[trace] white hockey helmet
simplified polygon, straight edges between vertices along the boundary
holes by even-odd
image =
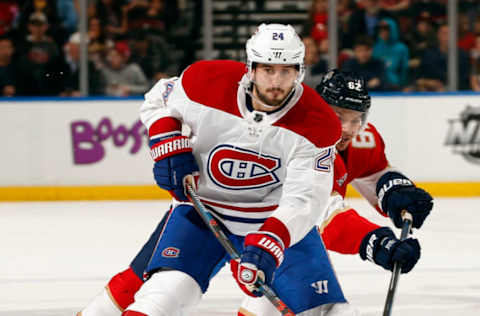
[[[248,40],[246,44],[248,75],[251,80],[251,75],[253,63],[299,65],[299,73],[296,81],[299,85],[303,81],[305,73],[304,59],[305,53],[305,46],[293,27],[291,25],[275,24],[263,24],[258,27],[256,31]]]

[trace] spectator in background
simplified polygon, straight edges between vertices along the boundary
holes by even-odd
[[[386,88],[389,90],[399,90],[406,86],[408,77],[408,69],[409,55],[408,48],[404,43],[399,40],[399,34],[396,22],[390,18],[383,18],[378,25],[378,38],[373,49],[373,56],[383,61],[385,68],[385,74]]]
[[[447,64],[448,42],[448,25],[444,24],[439,27],[437,33],[437,40],[438,42],[436,46],[426,51],[422,57],[419,72],[419,77],[416,81],[416,89],[419,91],[431,91],[440,92],[446,90],[447,78]],[[470,65],[469,58],[465,51],[459,48],[458,51],[458,90],[470,90]]]
[[[467,52],[469,52],[475,45],[475,34],[471,31],[471,27],[468,16],[464,14],[459,14],[458,17],[458,46]]]
[[[328,54],[329,41],[328,34],[328,0],[312,0],[307,21],[303,26],[302,37],[312,37],[316,42],[318,54],[323,56]],[[347,32],[349,18],[356,8],[354,0],[340,0],[337,4],[337,11],[339,23],[339,39]],[[339,56],[339,60],[338,64],[341,64],[349,55],[351,51],[343,51]]]
[[[446,19],[446,5],[441,3],[437,0],[413,0],[410,12],[412,12],[413,17],[416,21],[420,17],[426,19],[430,19],[437,25],[445,23]]]
[[[97,4],[98,0],[87,0],[87,18],[90,19],[98,16],[97,11]],[[76,2],[77,4],[78,6],[78,2]]]
[[[413,27],[411,15],[409,10],[412,2],[412,0],[380,0],[380,4],[381,8],[387,11],[394,16],[398,23],[399,31],[400,29],[400,34],[404,34],[409,32]]]
[[[58,90],[56,83],[58,74],[56,70],[59,59],[59,53],[58,48],[52,37],[48,36],[47,33],[49,26],[46,15],[41,12],[33,12],[28,19],[28,34],[19,45],[18,51],[22,53],[19,58],[19,79],[17,85],[19,95],[58,95]]]
[[[470,82],[471,88],[473,91],[480,92],[480,33],[476,35],[475,42],[475,46],[471,49],[470,53],[471,61],[471,69]]]
[[[339,29],[339,38],[343,38],[344,34],[348,33],[348,24],[350,17],[355,10],[357,10],[357,6],[355,0],[341,0],[337,1],[337,10]]]
[[[473,31],[475,35],[480,34],[480,15],[474,20],[473,27]],[[479,9],[479,14],[480,14],[480,10]]]
[[[320,57],[316,43],[312,37],[304,37],[302,40],[305,46],[305,61],[304,59],[305,66],[305,72],[304,83],[310,87],[315,88],[317,84],[321,81],[322,74],[327,72],[328,68],[326,61]]]
[[[380,0],[380,7],[392,13],[396,13],[400,12],[405,11],[410,8],[411,0]]]
[[[178,5],[176,0],[133,0],[123,7],[123,11],[127,13],[128,23],[128,29],[133,30],[144,29],[158,34],[170,31],[172,27],[179,18],[179,12]]]
[[[6,97],[10,97],[16,95],[16,75],[17,73],[16,66],[13,59],[14,47],[12,41],[8,36],[4,35],[0,35],[0,96]]]
[[[75,3],[78,0],[57,0],[56,3],[59,20],[62,26],[66,31],[69,36],[74,33],[77,29],[78,20],[77,9]],[[81,0],[79,1],[85,1]]]
[[[347,23],[351,15],[357,8],[355,0],[339,0],[337,3],[337,12],[339,21],[341,25],[341,29],[342,29],[342,25]]]
[[[68,34],[60,21],[57,10],[56,0],[26,0],[20,10],[21,13],[19,17],[19,27],[18,31],[20,37],[27,33],[28,31],[30,21],[29,20],[30,16],[34,13],[40,13],[44,14],[49,23],[48,33],[59,46],[63,45],[68,38]]]
[[[107,66],[101,70],[106,85],[105,94],[111,96],[123,96],[140,95],[146,92],[149,87],[148,81],[140,66],[134,63],[128,63],[130,53],[127,45],[120,41],[114,48],[109,49],[107,56]]]
[[[105,62],[104,58],[106,54],[107,48],[110,48],[114,46],[114,42],[110,39],[106,38],[103,26],[99,18],[94,16],[89,19],[88,24],[88,36],[89,42],[88,47],[89,59],[94,63],[96,68],[99,69],[103,68],[105,66]]]
[[[480,4],[478,0],[460,0],[458,3],[458,12],[467,16],[469,21],[470,26],[473,26],[473,24],[476,19],[480,13]]]
[[[127,23],[126,13],[121,9],[126,1],[120,0],[99,0],[96,5],[93,15],[99,19],[104,27],[105,36],[109,39],[116,40],[114,39],[122,38],[128,30]]]
[[[315,41],[317,46],[321,46],[323,41],[328,41],[328,0],[312,0],[311,6],[309,10],[309,14],[307,22],[304,26],[304,30],[303,32],[305,36],[309,36]]]
[[[359,36],[355,42],[354,47],[354,57],[351,58],[345,61],[342,66],[342,70],[357,73],[363,77],[369,91],[383,91],[385,88],[385,67],[382,61],[372,56],[373,48],[373,40],[367,36]]]
[[[156,82],[161,79],[177,75],[179,71],[178,66],[178,62],[176,62],[171,54],[172,48],[170,47],[162,36],[153,34],[144,30],[139,30],[135,32],[132,32],[131,45],[132,52],[130,60],[133,63],[138,64],[151,83]]]
[[[355,11],[350,17],[348,24],[348,30],[344,35],[342,40],[342,44],[344,48],[351,48],[357,36],[367,35],[373,38],[375,37],[376,28],[381,19],[391,16],[389,12],[385,10],[380,7],[379,0],[364,0],[360,2],[362,8]]]
[[[415,24],[416,25],[414,30],[408,34],[406,33],[410,56],[409,67],[415,71],[420,65],[421,59],[427,48],[430,48],[434,46],[436,42],[436,34],[430,18],[419,17]]]
[[[0,2],[0,35],[3,35],[11,31],[12,29],[13,24],[19,13],[19,8],[17,2],[12,0],[12,1],[5,0]]]
[[[68,41],[64,46],[64,59],[59,67],[59,72],[62,76],[58,83],[61,87],[60,96],[77,97],[81,96],[79,80],[80,58],[80,35],[78,32],[71,35]],[[94,66],[93,62],[89,61],[88,64],[88,85],[89,95],[99,95],[103,93],[104,89],[104,84],[100,73]]]

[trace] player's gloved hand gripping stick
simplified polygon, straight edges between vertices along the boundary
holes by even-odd
[[[394,298],[395,293],[401,268],[401,263],[397,261],[394,265],[387,296],[384,309],[383,316],[389,316],[391,315]],[[403,224],[401,232],[400,240],[402,241],[406,239],[411,229],[413,220],[412,219],[412,215],[405,210],[403,210],[401,216],[403,220]]]
[[[240,259],[240,255],[231,242],[222,230],[218,223],[215,219],[205,207],[196,194],[190,181],[187,180],[186,187],[188,197],[193,204],[196,210],[209,229],[210,229],[232,259]],[[261,279],[257,279],[255,285],[275,307],[282,315],[287,316],[296,316],[277,295],[271,288],[264,284]]]

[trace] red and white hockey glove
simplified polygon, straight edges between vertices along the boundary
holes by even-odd
[[[274,272],[278,266],[282,263],[284,256],[284,247],[281,241],[271,234],[262,231],[248,234],[245,238],[244,244],[245,248],[241,255],[240,262],[231,259],[230,265],[233,276],[242,290],[248,295],[254,297],[259,297],[263,295],[254,284],[260,279],[268,286],[272,284],[274,277]]]
[[[188,138],[180,134],[181,123],[173,118],[166,117],[159,120],[153,124],[149,131],[151,154],[152,158],[155,162],[153,170],[154,178],[158,186],[163,189],[169,191],[174,198],[180,201],[189,201],[186,195],[185,186],[186,177],[192,175],[195,180],[194,186],[198,181],[199,169],[192,152],[192,148]]]

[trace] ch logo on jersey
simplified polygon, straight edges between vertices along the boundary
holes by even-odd
[[[274,171],[281,167],[281,162],[279,158],[260,154],[256,152],[229,145],[218,145],[209,155],[207,171],[210,178],[213,182],[223,188],[234,190],[241,190],[256,189],[274,184],[280,181]]]
[[[162,256],[168,258],[175,258],[179,256],[180,250],[178,248],[174,247],[166,247],[162,252]]]

